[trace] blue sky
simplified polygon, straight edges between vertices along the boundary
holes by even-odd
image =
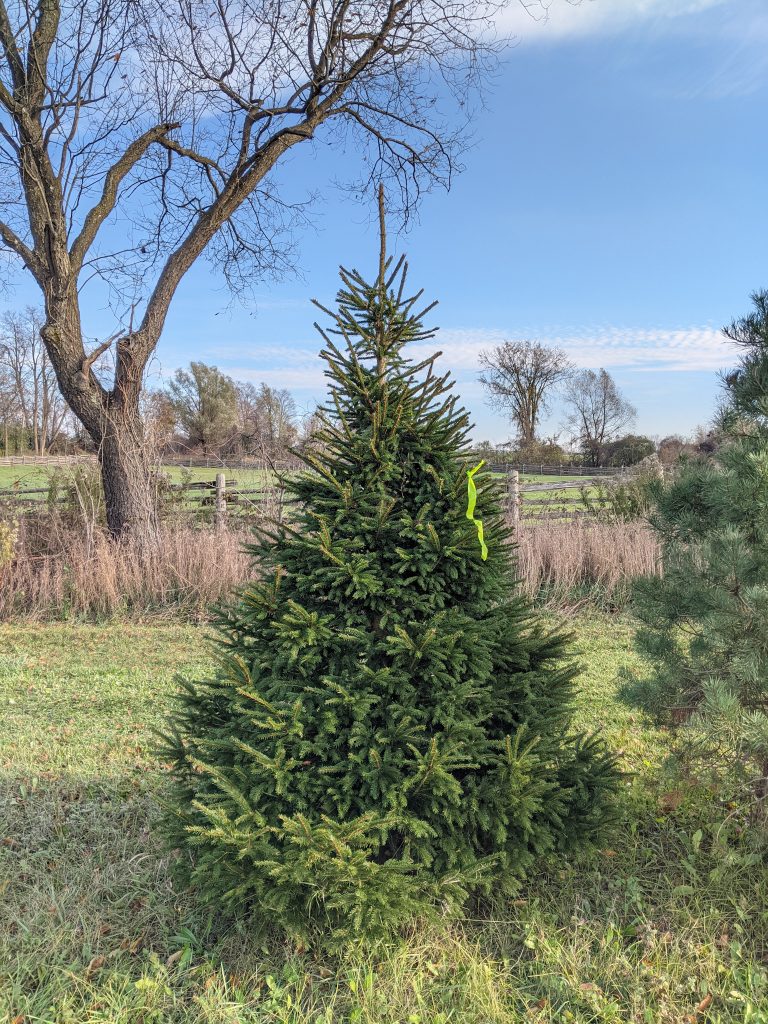
[[[450,193],[427,195],[415,226],[392,242],[409,256],[412,281],[440,302],[434,318],[441,328],[437,342],[477,425],[475,437],[505,440],[509,426],[486,406],[477,378],[478,351],[506,338],[530,337],[564,347],[578,365],[608,368],[639,412],[637,428],[650,434],[687,433],[710,417],[718,392],[717,372],[734,359],[719,333],[720,325],[749,308],[749,292],[768,285],[766,192],[768,160],[768,4],[763,0],[584,0],[579,6],[553,0],[546,20],[535,21],[518,7],[510,8],[504,27],[518,33],[477,121],[475,142]],[[376,240],[369,209],[328,186],[336,161],[353,156],[299,147],[280,177],[295,196],[316,189],[322,199],[299,243],[301,277],[258,287],[255,307],[232,303],[220,281],[204,263],[194,270],[178,294],[152,372],[154,381],[195,357],[213,363],[234,376],[291,388],[301,408],[309,410],[324,392],[310,297],[332,301],[339,262],[366,270],[375,267]],[[555,431],[561,418],[555,409],[545,426]]]

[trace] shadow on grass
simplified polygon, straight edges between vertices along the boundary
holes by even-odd
[[[155,794],[163,785],[163,774],[154,769],[90,779],[67,773],[32,783],[4,777],[0,784],[0,1016],[53,1024],[202,1022],[320,1024],[360,1021],[370,1024],[516,1023],[526,1021],[633,1021],[680,1024],[692,1012],[705,1021],[707,1006],[717,1007],[717,1021],[763,1024],[764,1016],[746,1016],[746,1007],[768,1005],[768,981],[760,960],[768,946],[768,884],[764,870],[742,870],[719,876],[705,824],[658,815],[635,783],[626,800],[629,813],[610,848],[577,862],[560,861],[522,886],[519,900],[476,905],[464,921],[414,927],[398,937],[328,959],[254,927],[250,921],[233,922],[207,912],[173,887],[169,859],[156,832],[158,813]]]

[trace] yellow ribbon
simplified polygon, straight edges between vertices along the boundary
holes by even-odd
[[[468,484],[468,505],[466,515],[467,519],[474,522],[477,528],[478,538],[481,548],[481,554],[482,560],[486,561],[488,554],[488,550],[484,540],[484,535],[483,524],[481,520],[475,518],[474,514],[477,498],[477,492],[475,483],[473,479],[474,474],[481,468],[485,460],[482,460],[478,465],[471,470],[467,470]]]

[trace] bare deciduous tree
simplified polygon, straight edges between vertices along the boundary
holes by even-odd
[[[622,394],[610,374],[603,368],[599,370],[578,370],[569,377],[564,393],[564,401],[570,408],[568,420],[572,438],[592,466],[600,466],[606,445],[616,440],[621,432],[635,420],[637,411]]]
[[[288,152],[309,140],[346,147],[351,165],[363,168],[362,178],[396,180],[404,209],[409,209],[424,186],[450,180],[463,131],[440,113],[441,100],[452,94],[471,119],[466,103],[497,48],[491,40],[492,17],[504,2],[476,3],[466,0],[143,0],[0,0],[0,244],[33,275],[43,294],[46,317],[41,333],[65,398],[96,444],[101,464],[109,528],[117,536],[128,530],[151,537],[157,520],[139,410],[144,371],[161,335],[172,300],[185,274],[205,251],[234,284],[281,271],[289,257],[281,233],[292,213],[272,173]],[[81,303],[83,289],[100,285],[115,314],[114,329],[104,340],[88,342]],[[99,374],[97,360],[112,348],[113,370]]]
[[[20,421],[21,413],[16,390],[12,375],[0,359],[0,431],[2,431],[3,455],[7,456],[10,452],[10,437],[12,428]]]
[[[251,383],[244,383],[237,386],[240,419],[239,426],[243,446],[249,454],[259,453],[270,459],[284,458],[297,437],[297,411],[294,398],[287,389],[273,388],[263,383],[257,388]]]
[[[536,430],[541,413],[546,409],[548,400],[553,389],[566,378],[572,367],[564,352],[530,340],[505,342],[480,354],[480,362],[483,369],[480,379],[487,390],[492,405],[508,414],[517,428],[519,445],[525,448],[534,444],[536,437]]]
[[[27,307],[23,313],[6,313],[0,321],[0,363],[15,392],[18,415],[31,442],[35,455],[43,456],[61,435],[68,413],[66,404],[59,390],[53,368],[40,334],[43,321],[41,313],[32,307]]]

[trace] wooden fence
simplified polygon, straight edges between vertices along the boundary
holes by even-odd
[[[523,475],[582,477],[605,477],[621,475],[627,473],[632,467],[621,466],[615,467],[594,467],[564,463],[547,464],[521,463],[491,463],[490,467],[493,471],[506,474],[515,471]]]
[[[160,473],[158,477],[158,501],[167,516],[191,517],[223,527],[230,517],[281,519],[287,502],[279,477],[262,465],[246,464],[248,470],[259,469],[263,474],[263,481],[255,483],[237,479],[230,466],[209,479],[172,483]],[[593,515],[582,503],[578,488],[598,484],[600,477],[575,476],[564,481],[542,482],[523,481],[517,468],[491,467],[505,478],[508,511],[514,523],[543,519],[574,519]],[[48,508],[94,508],[99,499],[80,491],[76,480],[64,483],[53,480],[46,486],[24,487],[20,485],[0,490],[0,510],[13,515]]]
[[[83,464],[95,464],[96,456],[92,454],[83,453],[74,455],[50,455],[40,456],[28,455],[0,457],[0,467],[27,466],[33,466],[37,468],[52,468]]]
[[[158,503],[169,516],[189,516],[212,521],[219,527],[224,525],[229,514],[237,514],[281,518],[285,500],[281,484],[270,481],[261,486],[244,485],[220,471],[214,479],[175,484],[163,481],[158,488]],[[60,486],[52,483],[47,486],[0,489],[0,514],[4,510],[21,514],[37,510],[69,507],[93,509],[95,503],[74,484]]]

